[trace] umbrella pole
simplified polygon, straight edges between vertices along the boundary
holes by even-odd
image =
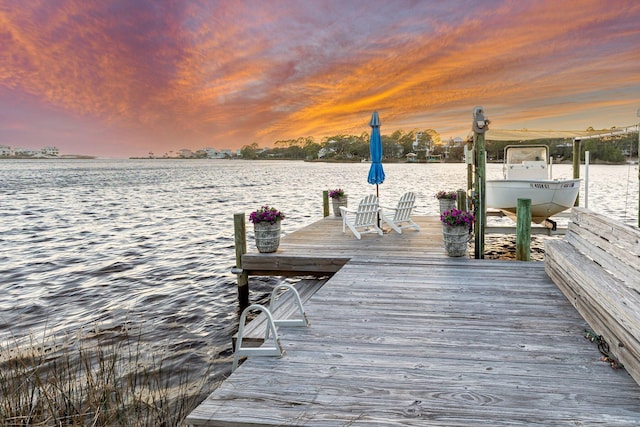
[[[381,224],[380,213],[378,210],[377,216],[377,220],[378,228],[381,228]],[[380,185],[376,184],[376,196],[378,199],[378,204],[379,202],[379,186]]]

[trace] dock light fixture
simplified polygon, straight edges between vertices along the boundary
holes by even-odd
[[[490,121],[489,119],[485,118],[484,113],[484,109],[480,106],[476,106],[473,111],[473,116],[474,120],[473,125],[473,131],[477,133],[485,133],[488,128]]]

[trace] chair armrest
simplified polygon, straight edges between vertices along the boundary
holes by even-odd
[[[380,205],[380,207],[379,205],[380,210],[385,209],[392,210],[396,211],[397,209],[396,207],[392,207]]]
[[[343,214],[348,213],[352,213],[354,214],[358,211],[353,209],[348,209],[347,207],[341,206],[339,208],[341,213]]]

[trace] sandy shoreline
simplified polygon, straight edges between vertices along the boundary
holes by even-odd
[[[485,235],[485,259],[516,260],[516,235]],[[544,247],[545,241],[549,239],[562,239],[563,236],[543,236],[535,235],[531,236],[530,257],[530,261],[544,261],[545,254]],[[469,243],[469,257],[474,258],[474,241]]]

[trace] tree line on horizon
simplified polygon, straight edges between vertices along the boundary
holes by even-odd
[[[339,134],[322,138],[319,143],[312,136],[276,141],[273,148],[260,148],[256,142],[243,146],[240,152],[243,159],[252,160],[267,159],[343,161],[358,162],[369,159],[369,133],[365,132],[359,135]],[[416,153],[418,162],[426,160],[427,154],[440,158],[447,162],[464,162],[464,146],[468,141],[451,138],[443,140],[438,132],[432,129],[420,130],[415,129],[407,132],[398,129],[389,135],[381,135],[384,162],[397,162],[406,161],[408,153]],[[585,140],[581,142],[581,160],[584,160],[584,152],[589,150],[591,162],[616,163],[623,163],[630,157],[638,157],[638,132]],[[548,138],[528,141],[495,141],[487,140],[485,144],[489,161],[503,161],[504,146],[518,144],[541,144],[548,145],[550,154],[556,161],[571,161],[573,156],[573,140],[569,138]]]

